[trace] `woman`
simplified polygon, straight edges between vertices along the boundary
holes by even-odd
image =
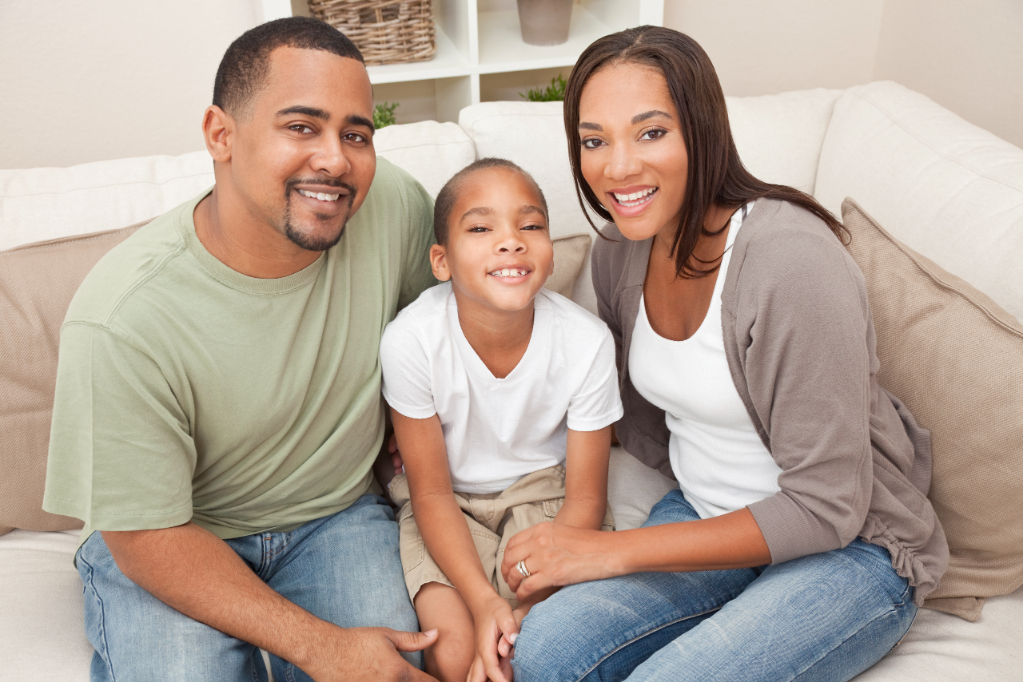
[[[592,258],[600,312],[618,342],[621,389],[626,413],[616,430],[625,449],[655,468],[668,459],[681,488],[665,495],[642,528],[608,535],[544,523],[512,538],[501,568],[519,599],[551,585],[572,585],[533,610],[523,623],[513,659],[516,680],[846,680],[871,666],[902,639],[925,595],[935,588],[949,560],[944,535],[926,495],[930,476],[930,439],[899,401],[878,385],[874,332],[862,276],[843,247],[844,228],[808,194],[757,180],[741,165],[731,137],[723,94],[709,58],[693,40],[668,28],[642,27],[599,39],[582,54],[566,87],[565,116],[571,162],[581,200],[608,222]]]

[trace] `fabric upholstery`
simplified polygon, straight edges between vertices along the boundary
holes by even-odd
[[[877,350],[881,365],[878,381],[904,401],[920,424],[932,432],[933,470],[930,497],[945,531],[951,551],[949,568],[927,606],[975,621],[985,597],[1010,593],[1023,585],[1023,519],[1020,512],[1023,499],[1023,326],[981,292],[894,239],[853,201],[847,198],[842,207],[843,222],[853,235],[849,250],[865,275],[878,339]]]
[[[587,262],[592,238],[587,234],[581,233],[557,238],[553,240],[554,252],[554,271],[545,284],[545,288],[572,299],[575,284],[583,267]]]
[[[377,154],[406,170],[415,177],[434,198],[449,178],[464,167],[475,160],[476,154],[472,142],[461,128],[455,123],[439,123],[432,120],[417,123],[388,126],[377,131],[374,136],[374,146]]]
[[[1023,150],[969,123],[920,94],[888,81],[849,88],[839,99],[821,151],[815,194],[822,204],[837,215],[843,198],[851,195],[900,241],[985,293],[1017,319],[1023,319],[1023,235]]]
[[[44,512],[41,507],[44,485],[56,373],[59,331],[72,297],[86,275],[102,256],[142,225],[138,224],[126,228],[30,245],[0,253],[0,316],[5,330],[0,339],[0,434],[0,471],[6,472],[0,479],[0,532],[14,528],[42,531],[81,528],[81,520]]]

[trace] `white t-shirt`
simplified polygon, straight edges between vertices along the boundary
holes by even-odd
[[[516,367],[504,379],[495,378],[465,338],[458,319],[456,301],[449,282],[426,290],[414,303],[405,308],[385,330],[381,344],[384,397],[392,408],[408,418],[423,419],[438,415],[443,429],[453,490],[478,494],[502,491],[527,474],[565,462],[567,429],[582,431],[600,430],[621,418],[623,411],[618,391],[613,338],[604,323],[564,297],[542,289],[535,298],[533,331],[526,351]]]
[[[721,295],[734,241],[741,226],[744,210],[733,213],[726,246],[707,315],[694,335],[685,341],[666,340],[653,330],[646,315],[645,300],[641,298],[629,356],[630,377],[638,392],[652,404],[664,410],[670,434],[669,455],[672,469],[686,498],[703,519],[743,508],[780,490],[776,479],[781,470],[758,436],[731,377],[725,353],[721,317]],[[751,203],[746,206],[746,213],[753,207]]]

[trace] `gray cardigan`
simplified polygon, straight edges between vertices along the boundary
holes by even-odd
[[[769,546],[773,563],[843,547],[857,537],[889,549],[896,571],[916,587],[916,603],[935,589],[948,564],[948,548],[942,528],[927,497],[931,472],[930,433],[917,424],[903,404],[878,384],[875,334],[863,277],[854,261],[822,220],[791,203],[758,199],[735,239],[722,291],[722,322],[725,351],[734,384],[763,443],[781,469],[778,492],[749,506]],[[600,317],[609,325],[616,342],[625,415],[615,429],[624,448],[650,467],[672,477],[668,456],[669,433],[663,412],[644,399],[631,384],[628,371],[629,352],[652,243],[626,241],[611,223],[593,248],[592,269]]]

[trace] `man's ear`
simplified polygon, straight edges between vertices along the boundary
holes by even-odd
[[[228,162],[231,157],[231,147],[234,139],[235,121],[230,115],[218,106],[212,105],[205,110],[202,123],[202,127],[204,138],[208,151],[215,162]]]
[[[436,279],[443,282],[449,280],[451,276],[448,268],[446,256],[446,247],[435,244],[430,247],[429,257],[433,273]]]

